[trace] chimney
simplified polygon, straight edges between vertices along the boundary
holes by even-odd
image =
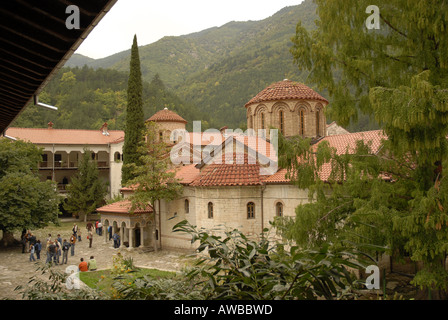
[[[226,131],[228,128],[228,126],[223,126],[225,127],[221,127],[219,130],[221,134],[225,137],[227,137],[227,133]]]
[[[108,133],[107,127],[108,125],[106,121],[102,126],[101,129],[103,135],[108,136],[109,136],[109,131]]]
[[[52,129],[53,128],[53,124],[51,121],[47,124],[48,128],[48,129]]]

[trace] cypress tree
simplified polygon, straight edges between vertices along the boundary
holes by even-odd
[[[137,38],[135,34],[131,51],[130,70],[127,92],[127,100],[125,132],[125,139],[123,149],[123,151],[122,185],[126,185],[127,182],[134,177],[131,169],[128,165],[132,164],[139,164],[140,153],[137,152],[139,144],[143,142],[143,133],[145,128],[144,119],[142,95],[142,79],[137,41]]]

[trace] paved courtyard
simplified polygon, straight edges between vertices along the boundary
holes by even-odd
[[[113,248],[113,240],[105,242],[104,235],[100,237],[94,233],[92,248],[89,248],[89,242],[86,238],[87,233],[84,222],[77,222],[82,234],[82,241],[76,243],[74,256],[68,255],[68,264],[55,266],[54,267],[64,271],[69,265],[78,265],[81,257],[87,260],[93,255],[97,261],[98,269],[109,269],[112,265],[112,257],[119,251],[126,257],[132,256],[135,265],[141,267],[152,268],[169,271],[180,271],[192,261],[187,257],[188,253],[162,250],[157,252],[153,252],[137,249],[128,250],[127,248],[121,249],[117,249]],[[44,264],[46,259],[46,254],[43,249],[41,253],[41,260],[36,262],[29,262],[29,253],[22,253],[22,245],[5,248],[0,248],[0,299],[21,299],[21,295],[19,291],[13,290],[19,285],[25,285],[32,276],[37,272],[36,269]],[[73,222],[63,222],[61,227],[53,226],[48,228],[35,231],[31,230],[36,236],[39,241],[44,242],[50,232],[54,240],[59,232],[63,239],[69,239]],[[20,239],[20,232],[14,235],[16,239]]]

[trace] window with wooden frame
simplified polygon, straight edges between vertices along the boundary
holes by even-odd
[[[316,110],[316,135],[317,137],[320,136],[320,111],[318,110]]]
[[[279,113],[279,123],[280,131],[283,135],[285,134],[284,121],[284,114],[283,110],[280,110]]]
[[[255,217],[255,204],[253,202],[249,202],[247,205],[247,219],[254,219]]]
[[[281,217],[283,216],[283,203],[279,202],[277,202],[276,205],[276,216]]]
[[[208,217],[209,219],[213,219],[213,213],[214,207],[213,209],[213,204],[214,203],[210,202],[208,204]]]
[[[300,111],[300,133],[303,137],[304,134],[305,126],[305,113],[303,109],[301,110]]]
[[[263,113],[261,113],[261,129],[265,129],[265,114]]]

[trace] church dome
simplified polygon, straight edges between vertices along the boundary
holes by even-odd
[[[164,108],[164,109],[157,112],[152,116],[148,119],[145,121],[164,122],[174,122],[187,123],[187,121],[180,116],[175,112],[170,110],[167,109],[169,108]]]
[[[328,101],[316,92],[304,84],[285,79],[285,80],[277,82],[269,86],[263,90],[254,97],[245,105],[246,107],[251,104],[263,102],[267,101],[290,100],[317,100],[322,101],[328,104]]]

